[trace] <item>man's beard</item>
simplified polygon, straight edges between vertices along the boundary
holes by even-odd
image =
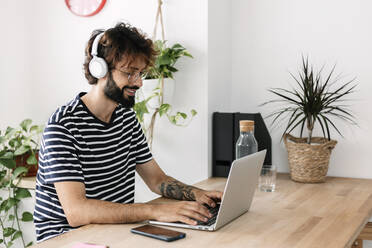
[[[113,80],[111,71],[110,73],[109,71],[107,83],[104,88],[104,92],[107,97],[112,100],[120,104],[125,108],[131,108],[134,106],[135,102],[135,96],[128,96],[128,100],[124,95],[124,90],[127,89],[131,89],[136,90],[140,88],[136,86],[131,87],[127,86],[125,86],[121,89],[117,86],[116,82]]]

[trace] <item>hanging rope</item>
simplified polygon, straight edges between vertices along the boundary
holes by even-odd
[[[163,4],[162,0],[158,0],[158,6],[156,16],[154,29],[152,39],[153,40],[155,41],[157,32],[157,29],[159,21],[160,20],[162,36],[162,40],[164,41],[165,39],[164,26],[163,22],[162,9],[162,4]]]
[[[162,4],[163,4],[162,0],[158,0],[158,5],[153,33],[152,40],[155,41],[156,39],[157,30],[159,23],[160,19],[162,37],[162,41],[165,41],[165,37],[163,20],[162,11]],[[160,109],[156,108],[151,118],[150,124],[147,130],[147,134],[148,142],[150,146],[151,151],[152,149],[152,145],[154,132],[154,128],[157,114],[158,114]],[[159,99],[160,107],[164,102],[163,94],[164,90],[164,78],[161,76],[159,79],[160,86],[159,93]]]

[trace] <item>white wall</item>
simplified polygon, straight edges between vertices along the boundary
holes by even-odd
[[[266,116],[274,106],[267,108],[258,108],[259,104],[273,98],[266,90],[271,87],[278,87],[289,88],[294,80],[289,76],[289,71],[295,73],[300,68],[301,54],[308,55],[314,66],[319,68],[324,64],[328,65],[328,70],[337,62],[336,72],[341,72],[346,76],[345,80],[356,76],[358,85],[357,91],[352,98],[356,99],[351,108],[357,117],[359,127],[352,127],[336,121],[344,134],[345,138],[339,137],[336,132],[332,132],[333,138],[339,141],[333,153],[328,174],[334,176],[372,178],[370,155],[372,144],[372,132],[371,125],[372,117],[370,92],[372,91],[372,80],[370,56],[372,52],[372,35],[369,31],[372,18],[369,11],[372,7],[372,3],[368,1],[356,1],[338,0],[320,1],[290,0],[276,1],[272,0],[264,1],[253,1],[236,0],[232,7],[232,84],[231,107],[234,111],[261,112]],[[279,141],[279,137],[283,129],[272,130],[273,161],[278,166],[280,171],[288,171],[288,166],[285,148]]]
[[[232,36],[231,27],[231,14],[232,2],[229,0],[215,0],[208,3],[208,95],[207,93],[208,101],[208,149],[209,159],[208,163],[209,167],[209,176],[212,176],[212,157],[212,116],[213,112],[227,112],[231,111],[230,105],[232,88],[231,81],[231,71],[232,73],[231,62],[232,57],[231,52]]]
[[[0,9],[0,18],[2,33],[0,41],[0,46],[2,50],[0,58],[1,63],[0,70],[0,75],[2,75],[0,86],[0,126],[2,130],[7,126],[12,126],[18,124],[24,117],[28,116],[27,102],[30,95],[30,91],[29,84],[25,81],[28,81],[31,73],[30,60],[29,44],[26,42],[29,32],[27,24],[28,22],[27,18],[25,17],[29,7],[28,1],[22,4],[16,1],[7,0],[2,2],[2,5]],[[12,23],[12,25],[4,25],[7,23]]]

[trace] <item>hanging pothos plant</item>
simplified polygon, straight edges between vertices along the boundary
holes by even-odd
[[[152,147],[153,135],[155,122],[157,115],[161,116],[166,116],[171,123],[177,126],[185,126],[189,124],[194,116],[198,113],[193,108],[190,112],[190,118],[186,113],[177,111],[176,113],[173,113],[171,104],[164,102],[164,79],[169,78],[174,79],[173,74],[178,71],[174,64],[182,57],[188,57],[193,58],[191,54],[181,45],[177,43],[170,47],[166,46],[166,41],[156,40],[154,44],[157,55],[153,66],[148,69],[148,74],[146,79],[158,79],[158,86],[153,89],[151,94],[145,98],[143,93],[140,89],[136,97],[136,103],[134,107],[137,117],[147,137],[150,147]],[[149,101],[154,98],[157,98],[159,102],[159,107],[154,108],[149,105]],[[149,113],[152,117],[148,125],[145,121],[145,115]]]

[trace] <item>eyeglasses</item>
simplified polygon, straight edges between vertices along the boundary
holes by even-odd
[[[135,73],[131,73],[117,69],[118,68],[113,68],[126,76],[124,77],[127,77],[128,81],[129,82],[137,82],[139,78],[142,82],[147,76],[149,74],[145,71],[143,71]]]

